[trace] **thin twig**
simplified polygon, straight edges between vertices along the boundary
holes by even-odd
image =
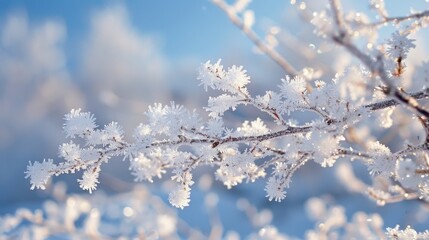
[[[374,111],[377,110],[384,109],[390,107],[395,106],[400,104],[401,103],[394,99],[389,99],[391,100],[387,100],[371,104],[365,105],[364,107]],[[429,88],[426,88],[422,90],[414,93],[408,94],[415,99],[418,99],[429,98]]]
[[[407,15],[409,16],[391,17],[386,17],[381,21],[370,23],[362,23],[361,25],[365,26],[366,27],[376,27],[384,25],[389,22],[398,23],[405,21],[411,20],[424,18],[425,17],[429,17],[429,10],[425,10],[425,11],[413,14]]]
[[[382,81],[386,86],[383,90],[385,94],[393,97],[397,100],[425,117],[429,118],[429,111],[420,106],[416,100],[416,99],[411,96],[404,93],[397,87],[395,85],[386,73],[381,55],[377,56],[377,60],[374,60],[368,55],[362,52],[360,49],[350,42],[350,39],[347,33],[344,29],[345,27],[341,18],[340,5],[338,0],[330,0],[331,7],[334,15],[334,19],[337,25],[338,29],[338,34],[332,36],[333,41],[342,46],[346,48],[350,53],[356,57],[365,64],[374,76],[379,76]]]
[[[239,28],[258,48],[273,60],[286,71],[289,76],[293,77],[299,74],[292,65],[274,49],[263,42],[253,30],[244,24],[242,20],[236,15],[236,13],[230,10],[228,5],[222,0],[211,1],[226,13],[231,22]]]
[[[375,189],[369,188],[368,191],[368,195],[373,198],[378,202],[383,203],[381,204],[389,203],[393,203],[400,202],[404,200],[414,200],[419,198],[419,194],[417,193],[409,193],[407,192],[403,194],[391,195],[389,197],[381,196]]]
[[[383,92],[387,95],[394,97],[398,102],[402,103],[412,109],[416,112],[424,116],[429,118],[429,111],[420,106],[414,97],[406,94],[399,90],[392,82],[387,75],[384,66],[380,57],[374,61],[371,57],[364,53],[360,50],[354,45],[350,42],[346,40],[345,36],[333,36],[332,39],[338,44],[346,48],[350,53],[356,57],[365,64],[374,76],[379,76],[383,83],[387,85]]]

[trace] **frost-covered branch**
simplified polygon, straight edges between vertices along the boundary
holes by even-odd
[[[379,76],[380,78],[386,86],[383,88],[383,92],[387,95],[394,97],[398,102],[400,102],[426,117],[429,117],[429,111],[418,104],[415,98],[401,91],[392,81],[388,76],[385,69],[381,58],[379,56],[376,60],[370,59],[372,58],[361,51],[355,46],[351,43],[346,41],[344,37],[337,36],[333,36],[333,40],[337,43],[343,46],[352,54],[362,61],[371,71],[374,76]]]
[[[92,191],[96,189],[101,165],[108,162],[112,157],[119,156],[129,159],[131,172],[137,181],[146,180],[152,182],[154,177],[161,178],[166,172],[171,172],[173,181],[177,182],[177,189],[170,193],[169,201],[175,206],[182,208],[189,204],[189,196],[193,180],[192,170],[200,166],[208,165],[216,168],[215,174],[229,189],[245,180],[252,181],[270,174],[266,185],[267,198],[279,201],[286,197],[284,189],[288,187],[294,172],[312,159],[323,167],[333,166],[339,157],[358,158],[365,159],[372,174],[396,175],[395,165],[412,151],[426,151],[426,144],[391,154],[387,147],[378,142],[370,143],[368,152],[340,147],[345,144],[344,130],[369,116],[370,112],[394,106],[395,102],[387,100],[369,104],[362,102],[345,101],[337,89],[337,81],[329,83],[317,81],[312,92],[307,92],[305,79],[298,77],[285,79],[279,87],[279,91],[267,91],[266,95],[252,97],[247,88],[250,79],[243,68],[234,66],[225,70],[219,61],[213,64],[208,62],[201,66],[198,78],[205,89],[211,88],[224,93],[216,97],[210,97],[208,105],[209,118],[207,122],[203,123],[196,111],[189,111],[173,102],[169,105],[154,104],[146,113],[149,122],[140,124],[135,130],[132,143],[125,142],[122,129],[117,123],[113,122],[98,130],[93,114],[73,109],[65,118],[64,128],[66,135],[71,141],[60,146],[59,153],[66,161],[55,164],[52,160],[30,163],[27,173],[33,188],[44,188],[51,176],[84,170],[82,177],[78,181],[82,189]],[[234,110],[240,105],[252,104],[263,113],[267,113],[272,116],[273,124],[269,127],[259,118],[254,121],[246,121],[235,130],[223,126],[223,116],[225,111]],[[300,125],[294,124],[290,114],[297,111],[316,112],[320,118]],[[425,97],[426,91],[414,94],[419,97]],[[290,117],[287,123],[285,117]]]
[[[225,12],[233,24],[237,26],[260,50],[268,56],[286,71],[287,74],[293,77],[298,75],[298,73],[295,69],[290,62],[289,62],[272,47],[267,44],[261,39],[258,36],[252,29],[252,27],[254,20],[254,16],[252,11],[248,10],[243,13],[243,19],[239,18],[238,14],[244,11],[247,5],[250,1],[246,0],[242,0],[238,1],[235,5],[231,6],[227,4],[224,0],[212,0],[219,8]]]
[[[421,83],[412,94],[406,92],[402,86],[408,53],[416,47],[417,42],[410,38],[408,28],[395,30],[389,39],[376,46],[372,41],[365,42],[367,48],[376,50],[368,52],[358,46],[355,33],[359,28],[342,9],[339,0],[330,0],[330,9],[312,15],[317,35],[341,46],[364,65],[350,66],[332,75],[326,74],[317,80],[309,80],[299,73],[272,48],[261,41],[251,29],[252,17],[249,12],[241,14],[245,8],[247,1],[239,1],[234,5],[229,5],[223,0],[213,2],[227,13],[230,18],[259,48],[283,67],[289,75],[281,79],[278,86],[260,95],[255,95],[248,89],[251,79],[244,67],[235,65],[225,68],[220,61],[201,63],[197,78],[205,91],[213,90],[203,114],[172,102],[166,105],[158,103],[151,105],[145,113],[145,121],[138,125],[130,138],[126,138],[121,126],[114,121],[99,128],[92,113],[74,109],[65,116],[64,131],[68,140],[59,147],[59,156],[64,160],[58,162],[51,159],[31,163],[27,166],[26,177],[30,179],[31,189],[45,189],[51,177],[63,174],[75,174],[81,171],[81,176],[77,181],[81,188],[92,193],[99,183],[102,166],[117,157],[127,160],[131,174],[138,181],[153,182],[155,178],[163,179],[168,178],[173,184],[168,197],[169,202],[175,207],[183,209],[190,204],[190,195],[195,183],[194,170],[208,166],[217,180],[230,189],[242,183],[265,179],[265,194],[269,201],[283,201],[296,173],[310,162],[314,162],[323,167],[334,167],[339,159],[358,160],[365,164],[373,182],[368,185],[351,176],[352,171],[342,168],[347,174],[340,174],[340,181],[349,185],[350,190],[366,194],[380,205],[407,200],[429,201],[429,113],[424,106],[424,99],[429,98],[429,89]],[[402,135],[404,142],[392,148],[380,138],[363,136],[359,144],[347,135],[347,131],[366,125],[371,133],[379,127],[388,128],[395,124],[392,111],[400,112],[399,104],[412,109],[420,128],[413,133],[419,136]],[[346,220],[343,210],[337,207],[325,208],[325,213],[315,217],[321,227],[307,233],[309,238],[329,239],[335,229],[345,226]],[[231,125],[225,116],[225,112],[240,111],[250,106],[260,114],[252,119],[244,119],[240,125]],[[411,232],[418,236],[427,236],[427,232],[420,233],[395,228],[388,230],[386,234],[394,237]],[[366,227],[371,229],[369,236],[385,237],[379,223]],[[378,8],[377,13],[387,22],[391,22],[385,10]],[[422,19],[427,17],[424,10],[423,15],[410,15],[408,19]],[[222,236],[221,230],[214,228],[212,236]],[[314,199],[310,205],[321,206],[325,204]],[[264,234],[275,229],[265,226]],[[359,216],[352,220],[357,224],[361,224]],[[379,125],[374,124],[374,118],[381,119]],[[355,233],[347,232],[347,236],[356,237]],[[401,116],[412,120],[414,116]],[[399,17],[398,22],[406,20]]]
[[[351,37],[344,29],[343,22],[340,17],[340,10],[339,1],[335,0],[331,0],[331,4],[334,18],[338,28],[338,33],[333,33],[332,37],[333,41],[344,47],[353,55],[363,62],[366,67],[370,70],[374,77],[378,76],[385,85],[383,88],[383,92],[387,95],[393,97],[398,101],[408,106],[426,117],[429,117],[429,111],[419,105],[416,99],[400,90],[393,81],[392,77],[389,77],[385,68],[383,58],[381,54],[379,54],[374,58],[362,51],[350,41]],[[387,53],[389,55],[397,62],[396,72],[391,75],[396,76],[402,75],[403,67],[402,62],[407,56],[407,54],[410,49],[415,47],[413,40],[408,39],[406,34],[395,32],[389,42],[390,47]]]
[[[389,99],[391,100],[387,100],[371,104],[364,106],[372,110],[376,110],[388,108],[400,104],[400,102],[399,102],[394,99]],[[421,99],[429,98],[429,88],[425,88],[422,90],[414,93],[408,94],[416,100]]]
[[[429,10],[427,10],[420,12],[411,14],[406,16],[390,17],[385,17],[380,21],[370,23],[366,23],[362,24],[363,26],[368,27],[377,27],[385,25],[388,23],[393,23],[398,24],[405,21],[416,20],[420,20],[420,19],[429,17]]]
[[[429,112],[425,105],[429,96],[429,75],[410,78],[406,73],[409,53],[414,50],[419,42],[412,38],[412,32],[427,23],[428,10],[401,17],[390,17],[382,0],[370,0],[368,4],[380,21],[371,23],[365,13],[345,12],[339,0],[330,0],[327,9],[308,13],[317,36],[352,56],[358,60],[339,70],[318,70],[317,80],[300,73],[270,45],[260,39],[252,29],[254,19],[253,12],[245,10],[249,0],[238,0],[232,5],[223,0],[212,1],[225,12],[233,23],[262,51],[279,64],[287,73],[277,86],[258,95],[249,90],[251,80],[243,66],[224,67],[220,61],[201,63],[197,78],[203,89],[215,94],[208,97],[207,106],[200,110],[190,110],[173,102],[167,104],[155,103],[147,108],[144,121],[136,127],[132,135],[128,138],[119,124],[114,122],[98,127],[93,114],[75,108],[65,115],[64,131],[67,141],[58,150],[61,161],[46,159],[40,162],[30,162],[25,173],[33,189],[46,189],[52,176],[81,173],[77,182],[82,189],[92,193],[99,183],[103,165],[115,158],[124,159],[136,181],[154,182],[155,178],[167,179],[173,183],[168,198],[171,205],[183,209],[189,205],[191,191],[195,186],[194,171],[205,167],[228,189],[244,183],[265,179],[265,195],[269,201],[281,201],[285,199],[295,174],[310,162],[315,162],[324,168],[337,166],[339,179],[350,191],[365,194],[379,205],[403,201],[429,202]],[[356,214],[349,223],[343,209],[318,199],[310,199],[307,204],[310,214],[317,223],[316,229],[307,232],[307,239],[330,239],[340,233],[346,238],[366,239],[371,238],[402,239],[412,235],[415,239],[428,238],[428,232],[418,232],[408,227],[402,230],[398,227],[381,230],[382,222],[377,215]],[[365,183],[357,178],[349,165],[338,165],[339,159],[351,162],[358,160],[364,164],[372,182]],[[270,239],[282,236],[275,227],[252,220],[259,237]],[[227,112],[244,111],[249,107],[258,110],[255,117],[243,119],[241,125],[228,122]],[[25,212],[16,214],[19,221],[26,219],[35,225],[50,225],[41,220],[38,214]],[[386,40],[377,40],[379,26],[392,23],[395,29]],[[211,238],[222,237],[222,230],[218,217],[212,217],[213,226]],[[383,128],[394,128],[395,142],[390,142],[379,135]],[[238,205],[250,217],[258,212],[250,203]],[[291,2],[302,10],[310,9],[310,1]],[[208,205],[215,206],[217,199],[213,197]],[[97,235],[94,226],[90,224],[91,234]],[[400,105],[410,109],[412,114],[403,110]],[[343,60],[336,55],[332,58],[339,62]],[[409,20],[414,22],[410,25],[401,25]],[[95,211],[94,222],[99,217]]]

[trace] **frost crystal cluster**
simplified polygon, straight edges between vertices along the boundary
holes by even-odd
[[[244,11],[249,1],[237,1],[233,6],[222,0],[213,0],[257,47],[282,67],[286,73],[283,79],[279,80],[277,88],[271,89],[260,95],[253,94],[248,87],[251,83],[251,78],[243,66],[223,66],[221,60],[205,62],[199,67],[197,79],[204,90],[217,93],[209,97],[205,111],[190,110],[173,102],[168,104],[154,103],[145,113],[146,120],[135,128],[131,141],[126,141],[122,127],[115,121],[102,127],[97,126],[93,114],[75,108],[65,116],[64,131],[68,140],[59,147],[59,154],[63,161],[45,160],[41,162],[30,162],[25,173],[33,188],[44,189],[51,176],[69,173],[80,174],[79,187],[92,193],[97,187],[101,166],[119,156],[127,160],[130,170],[136,181],[153,182],[154,178],[162,178],[166,175],[175,185],[168,198],[173,206],[183,209],[190,204],[190,196],[194,181],[194,169],[208,165],[217,179],[229,189],[244,182],[253,182],[258,179],[266,179],[265,194],[269,201],[283,201],[287,196],[287,189],[292,184],[293,176],[303,166],[312,161],[324,168],[336,166],[339,159],[358,160],[365,164],[374,183],[367,185],[351,176],[341,175],[345,185],[355,183],[351,188],[367,195],[381,205],[388,203],[418,199],[427,204],[429,197],[429,112],[425,106],[425,98],[429,98],[429,90],[423,83],[428,76],[422,79],[414,79],[407,73],[406,62],[419,43],[415,38],[415,32],[427,26],[429,11],[424,11],[401,17],[389,17],[382,1],[369,1],[369,5],[378,20],[374,21],[363,12],[349,13],[343,10],[339,0],[330,0],[328,7],[314,12],[310,11],[310,1],[291,1],[324,43],[355,58],[348,65],[334,71],[318,67],[316,62],[312,68],[305,66],[299,70],[279,54],[269,41],[262,40],[253,31]],[[344,212],[341,208],[331,208],[321,216],[314,216],[327,229],[345,225]],[[259,110],[260,116],[245,120],[241,125],[231,126],[224,113],[250,108]],[[386,234],[393,239],[419,238],[428,234],[420,234],[410,228],[401,229],[397,227],[388,229]],[[373,133],[388,128],[395,128],[400,140],[394,147]],[[379,30],[388,25],[395,29],[386,38],[379,39]],[[268,239],[276,232],[271,228],[267,228],[260,234]],[[307,234],[308,239],[317,239],[322,229]],[[358,225],[362,216],[357,216],[354,220]],[[313,201],[310,205],[321,204]]]

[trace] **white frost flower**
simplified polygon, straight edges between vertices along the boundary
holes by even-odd
[[[148,117],[148,121],[153,133],[163,134],[164,133],[168,130],[168,127],[165,120],[165,117],[167,113],[167,107],[163,105],[160,103],[154,103],[153,106],[149,106],[147,112],[146,110],[145,115]]]
[[[275,175],[283,177],[286,176],[289,170],[288,168],[288,164],[287,164],[284,162],[276,162],[275,166],[273,170],[273,172]]]
[[[231,189],[232,187],[237,185],[241,183],[245,177],[243,173],[243,169],[237,166],[232,166],[229,164],[225,164],[218,168],[215,173],[216,177],[216,179],[221,181],[228,189]]]
[[[283,102],[282,95],[276,92],[270,91],[266,91],[266,93],[262,96],[258,95],[255,99],[256,103],[262,106],[269,108],[278,109],[280,113],[281,112],[285,112],[292,111],[291,106],[288,106]]]
[[[122,141],[123,139],[123,130],[121,126],[119,126],[117,122],[112,122],[107,125],[106,124],[103,131],[105,135],[105,136],[107,139],[107,143],[111,144],[115,144]]]
[[[285,113],[289,115],[292,112],[298,109],[302,106],[306,104],[304,100],[303,95],[305,93],[307,84],[304,78],[297,76],[292,79],[287,75],[286,79],[282,79],[282,84],[278,87],[280,87],[280,96],[283,101],[279,102],[279,100],[276,95],[270,94],[268,95],[270,99],[270,103],[276,107],[280,107],[281,113]]]
[[[64,158],[65,160],[70,161],[74,161],[80,159],[81,159],[81,150],[79,146],[79,145],[74,144],[72,141],[69,143],[65,143],[59,146],[59,156]]]
[[[194,181],[192,179],[193,177],[191,173],[187,171],[186,172],[182,171],[182,169],[178,168],[180,169],[177,169],[173,170],[173,173],[180,173],[180,175],[178,174],[172,176],[171,179],[176,181],[176,182],[180,183],[189,187],[193,185],[194,183]]]
[[[323,167],[331,167],[335,164],[337,157],[333,155],[338,147],[340,142],[344,137],[340,136],[335,137],[328,133],[324,131],[320,131],[316,132],[312,132],[311,135],[308,146],[315,149],[313,157],[315,162],[319,163]]]
[[[54,164],[52,159],[45,160],[44,158],[43,162],[34,162],[33,164],[30,162],[25,173],[26,174],[25,178],[30,178],[31,188],[31,190],[37,189],[41,189],[44,190],[48,181],[50,177],[53,173],[52,171],[55,169],[56,165]]]
[[[151,134],[151,129],[149,125],[143,124],[141,123],[135,130],[133,135],[136,140],[140,140],[143,137],[147,136]]]
[[[87,112],[81,112],[81,111],[80,107],[79,109],[72,109],[71,112],[65,115],[65,122],[63,128],[66,134],[66,137],[74,138],[76,136],[82,137],[91,132],[97,127],[95,123],[95,119],[93,115],[91,113]]]
[[[234,65],[232,67],[228,69],[224,78],[233,88],[238,89],[244,88],[250,81],[250,77],[246,74],[246,70],[243,69],[243,65],[238,67]]]
[[[209,97],[208,104],[208,108],[207,106],[206,111],[210,111],[209,116],[213,118],[217,118],[221,116],[223,116],[224,112],[228,111],[231,108],[234,112],[241,99],[235,96],[230,95],[226,94],[223,94],[216,97]]]
[[[203,86],[206,92],[208,88],[217,89],[220,79],[221,79],[225,76],[225,72],[222,65],[220,64],[221,60],[219,59],[215,64],[211,64],[210,61],[208,61],[200,66],[199,71],[199,76],[196,78],[202,82],[198,85],[203,85]]]
[[[185,207],[189,206],[190,200],[190,191],[189,187],[179,185],[177,189],[169,193],[169,203],[175,207],[183,209]]]
[[[268,197],[270,202],[271,201],[273,200],[279,202],[283,200],[286,196],[286,191],[284,190],[285,186],[284,180],[274,177],[270,177],[266,185],[265,190],[267,194],[266,197]]]
[[[387,48],[387,54],[393,58],[396,59],[400,58],[404,59],[408,56],[407,55],[411,48],[415,48],[417,46],[412,42],[416,41],[413,39],[409,39],[408,37],[408,33],[401,33],[397,31],[393,33],[391,37],[387,42],[388,47]]]
[[[418,239],[418,235],[419,235],[416,231],[409,226],[407,226],[404,230],[400,230],[399,227],[399,225],[398,225],[394,228],[389,228],[385,229],[387,230],[386,234],[389,240],[390,239],[404,240],[411,239]]]
[[[286,79],[282,79],[282,85],[280,85],[280,89],[283,97],[287,99],[287,100],[290,104],[301,103],[303,102],[302,94],[306,91],[306,83],[305,79],[299,76],[297,76],[292,79],[288,76],[287,75]]]
[[[150,182],[153,182],[153,177],[157,176],[155,177],[161,178],[162,174],[166,172],[164,171],[162,167],[162,163],[158,161],[153,161],[145,156],[142,152],[137,156],[139,157],[134,158],[134,161],[131,161],[130,170],[132,170],[131,174],[135,176],[135,181],[141,181],[146,180]]]
[[[241,133],[245,136],[260,135],[268,133],[269,131],[264,122],[259,118],[256,119],[256,120],[249,123],[249,121],[245,121],[242,125],[242,127],[237,128],[237,131]]]
[[[371,175],[382,174],[389,176],[393,174],[395,167],[395,163],[397,162],[393,159],[389,157],[379,157],[370,162],[369,169]]]
[[[152,143],[153,139],[152,133],[153,135],[153,133],[150,125],[141,123],[135,129],[133,135],[134,140],[143,146],[148,146]]]
[[[390,149],[386,146],[377,141],[378,142],[369,142],[367,147],[369,152],[373,159],[369,163],[369,170],[370,174],[374,175],[378,174],[382,174],[390,176],[391,175],[395,172],[396,162],[391,155],[391,153]]]
[[[224,123],[222,118],[210,118],[207,123],[206,130],[209,135],[216,136],[218,137],[223,135],[224,129]]]
[[[83,174],[82,179],[78,179],[79,186],[84,190],[88,190],[90,194],[94,189],[95,191],[98,183],[99,183],[98,179],[99,175],[99,168],[94,169],[93,168],[86,170]]]

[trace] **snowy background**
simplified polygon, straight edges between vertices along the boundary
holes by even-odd
[[[49,193],[42,191],[31,191],[29,181],[23,178],[28,161],[39,161],[45,158],[57,158],[57,146],[64,141],[62,129],[63,115],[73,108],[81,108],[95,114],[99,126],[117,120],[125,129],[126,135],[131,135],[132,130],[142,119],[147,106],[155,102],[167,103],[171,100],[186,106],[190,109],[197,108],[202,114],[209,95],[198,84],[196,70],[201,63],[221,58],[225,65],[235,64],[245,66],[253,80],[249,87],[253,94],[259,94],[277,86],[284,75],[283,70],[266,56],[258,54],[251,42],[229,21],[224,13],[209,2],[200,0],[184,0],[173,4],[168,0],[148,1],[5,1],[0,1],[0,162],[0,216],[12,213],[19,207],[37,208],[43,200],[50,198]],[[363,196],[348,193],[346,189],[337,183],[333,169],[322,169],[317,164],[308,164],[295,175],[286,200],[281,203],[269,202],[265,195],[263,182],[241,185],[229,191],[216,182],[213,190],[220,195],[218,211],[226,229],[234,229],[245,236],[252,229],[243,212],[237,210],[236,201],[244,196],[259,209],[267,208],[273,211],[274,223],[282,232],[302,237],[306,229],[313,227],[313,223],[306,219],[303,213],[303,203],[309,197],[326,195],[333,199],[333,203],[344,204],[349,217],[356,211],[377,212],[385,216],[385,226],[393,226],[397,224],[415,226],[416,230],[422,230],[429,220],[423,213],[419,219],[414,216],[421,211],[419,206],[406,203],[396,204],[380,207]],[[298,51],[307,51],[311,55],[317,40],[311,36],[311,28],[303,23],[287,1],[255,0],[248,6],[255,11],[256,21],[255,29],[262,37],[276,26],[286,30],[283,37],[288,42],[301,42],[306,48]],[[135,184],[128,171],[128,164],[116,158],[104,167],[100,179],[100,189],[110,194],[130,191]],[[204,232],[209,231],[209,222],[201,221],[201,216],[206,215],[202,191],[195,189],[192,193],[191,207],[177,211],[186,222]],[[65,181],[69,192],[85,193],[78,188],[75,175],[54,177],[54,182]],[[303,53],[283,46],[280,51],[298,67],[306,65],[298,55]],[[227,116],[233,125],[246,117],[253,119],[257,116],[251,111],[240,109],[236,114]],[[347,56],[340,58],[339,62],[326,56],[314,56],[340,68],[352,60]],[[411,61],[422,61],[426,46],[421,46],[419,55],[410,56]],[[167,196],[154,186],[143,183],[167,202]],[[404,7],[395,2],[390,8],[399,14]],[[350,8],[365,9],[365,4],[355,6],[350,4]],[[356,162],[355,169],[358,174],[362,167]]]

